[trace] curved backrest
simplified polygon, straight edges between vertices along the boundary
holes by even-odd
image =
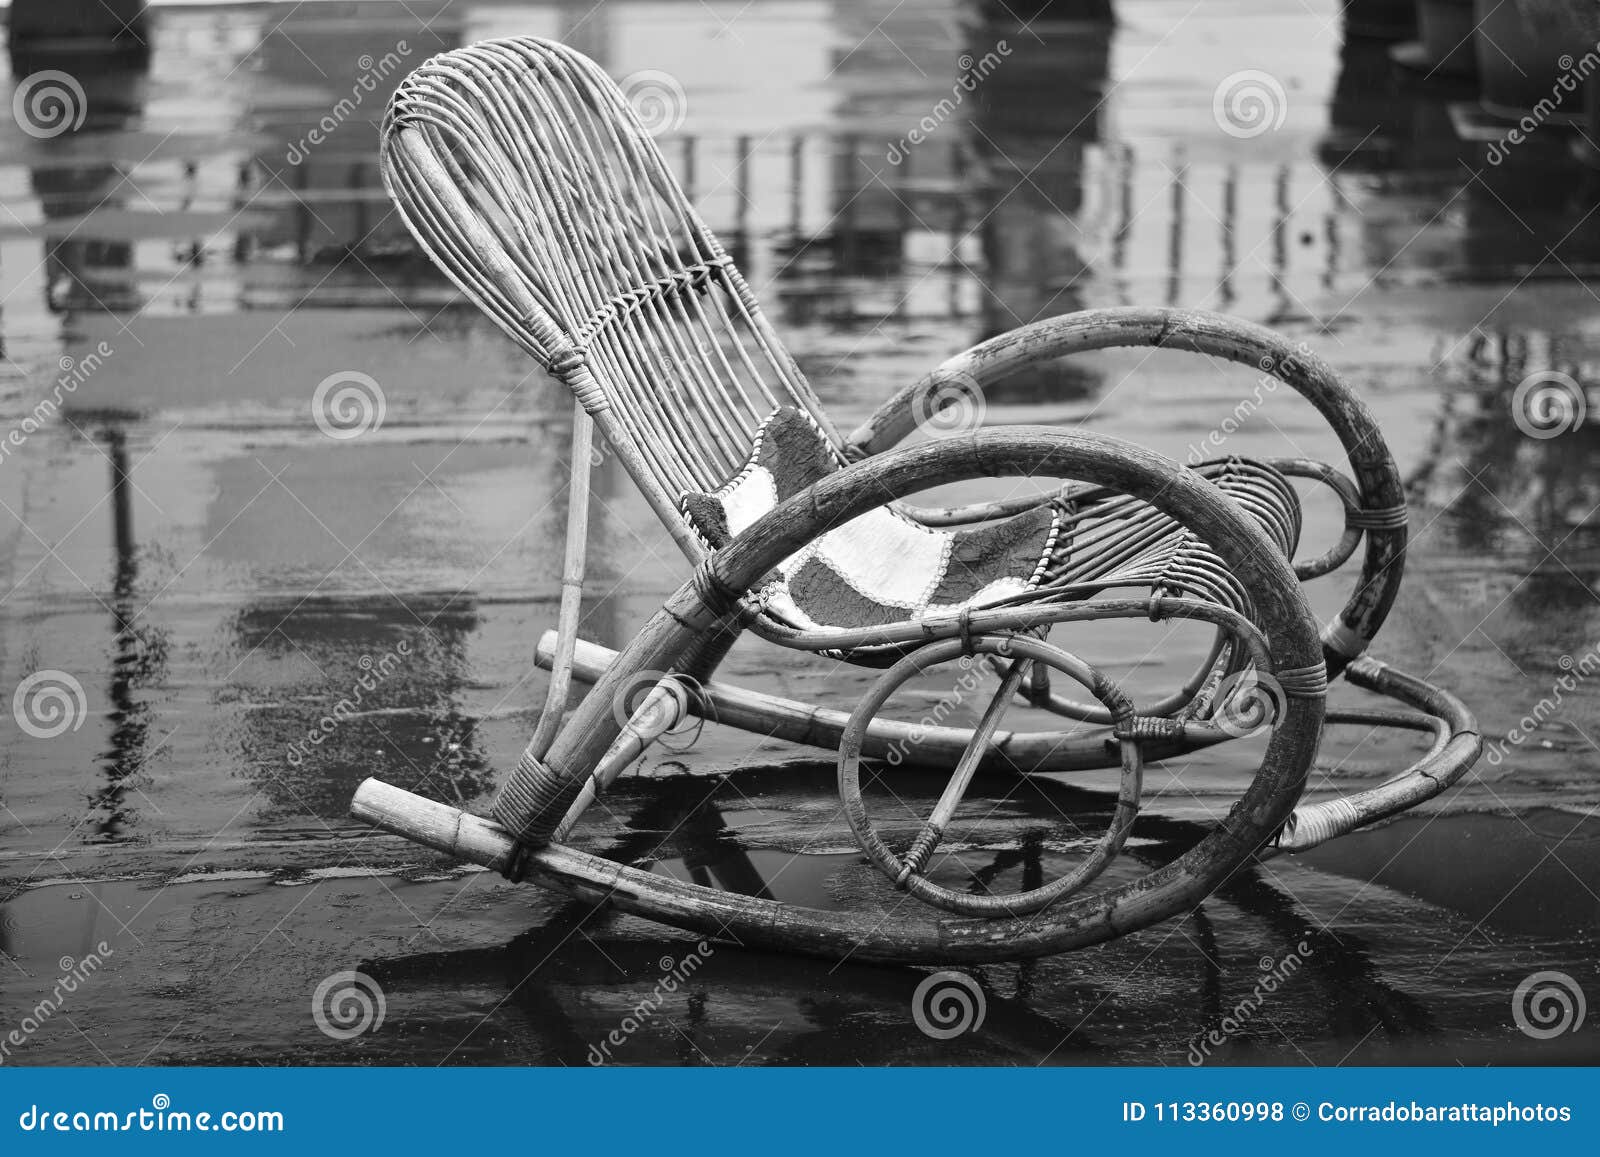
[[[678,187],[658,148],[621,91],[592,60],[560,44],[533,37],[486,41],[431,58],[407,78],[394,95],[384,124],[382,166],[386,186],[418,242],[464,291],[535,359],[569,385],[612,441],[632,445],[623,458],[664,517],[684,492],[716,489],[746,461],[760,423],[779,406],[797,406],[813,416],[837,449],[841,444],[804,378],[762,315],[745,281]]]

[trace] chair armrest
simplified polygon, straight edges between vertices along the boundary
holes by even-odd
[[[897,392],[847,438],[847,457],[866,461],[902,440],[924,418],[973,391],[980,391],[1033,363],[1083,351],[1132,346],[1175,349],[1219,357],[1252,366],[1302,394],[1324,417],[1345,449],[1360,497],[1359,509],[1347,513],[1347,525],[1361,528],[1366,540],[1361,577],[1341,613],[1324,628],[1322,639],[1331,677],[1366,649],[1392,607],[1402,576],[1407,535],[1404,492],[1399,473],[1370,411],[1329,365],[1305,347],[1252,323],[1206,311],[1157,308],[1120,307],[1083,311],[1039,321],[1002,334],[950,358],[923,379]]]

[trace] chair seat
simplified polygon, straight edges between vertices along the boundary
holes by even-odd
[[[1208,566],[1210,550],[1147,504],[1105,492],[1042,496],[1039,505],[1007,518],[961,528],[929,527],[895,505],[881,506],[816,539],[783,563],[761,595],[767,613],[796,629],[873,627],[1027,599],[1030,594],[1081,588],[1083,596],[1116,585],[1146,585],[1244,608],[1248,595],[1225,584],[1226,568]],[[822,431],[797,407],[779,407],[761,424],[744,465],[716,491],[682,493],[679,507],[710,550],[720,548],[781,502],[843,467],[839,456]],[[1292,558],[1300,528],[1299,501],[1289,483],[1271,467],[1241,459],[1226,459],[1196,467],[1252,515],[1285,554]]]

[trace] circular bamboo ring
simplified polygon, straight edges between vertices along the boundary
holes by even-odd
[[[841,743],[838,770],[839,792],[847,819],[863,851],[884,874],[915,897],[934,907],[969,917],[1020,916],[1037,912],[1088,885],[1106,869],[1124,845],[1139,810],[1143,768],[1140,744],[1128,731],[1117,736],[1122,768],[1117,804],[1108,830],[1088,856],[1068,874],[1040,888],[1004,895],[974,895],[955,892],[932,882],[911,862],[919,858],[914,850],[903,859],[880,838],[869,815],[861,792],[860,765],[862,742],[869,724],[893,692],[911,678],[936,665],[961,656],[988,655],[1023,658],[1050,666],[1082,684],[1109,709],[1116,725],[1128,724],[1134,713],[1132,701],[1108,678],[1075,655],[1028,635],[990,635],[937,641],[910,653],[879,677],[853,712]]]

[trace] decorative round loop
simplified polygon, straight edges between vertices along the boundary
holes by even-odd
[[[1013,917],[1037,912],[1086,886],[1102,873],[1125,843],[1139,808],[1142,785],[1142,756],[1132,701],[1116,684],[1080,658],[1030,635],[980,635],[943,639],[920,648],[901,659],[874,683],[850,718],[840,744],[839,790],[846,817],[864,852],[892,882],[932,906],[958,914],[989,917]],[[952,891],[929,880],[922,871],[944,834],[945,824],[989,745],[1000,713],[1033,663],[1048,666],[1079,682],[1110,711],[1115,725],[1122,770],[1118,798],[1109,829],[1082,863],[1067,875],[1043,887],[1006,895],[974,895]],[[860,763],[862,744],[871,721],[895,690],[932,666],[968,655],[997,655],[1011,662],[996,691],[996,696],[957,767],[933,817],[925,823],[903,857],[891,850],[874,829],[861,792]]]
[[[1356,483],[1334,467],[1315,460],[1299,458],[1273,458],[1265,460],[1267,464],[1285,476],[1305,478],[1326,486],[1339,500],[1344,512],[1344,523],[1340,539],[1320,556],[1294,562],[1296,577],[1304,581],[1331,573],[1343,565],[1353,554],[1361,541],[1365,524],[1361,521],[1361,492]]]

